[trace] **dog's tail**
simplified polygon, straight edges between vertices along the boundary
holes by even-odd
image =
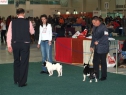
[[[60,64],[60,65],[62,69],[62,64]]]
[[[61,63],[60,66],[61,71],[63,67]]]

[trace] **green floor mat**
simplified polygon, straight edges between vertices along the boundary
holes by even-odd
[[[0,65],[0,95],[126,95],[126,76],[116,74],[108,73],[108,77],[106,81],[95,83],[93,79],[93,83],[89,83],[89,79],[87,77],[87,79],[84,83],[83,80],[82,82],[83,78],[82,74],[83,68],[81,67],[70,65],[63,64],[63,76],[61,77],[57,77],[57,75],[58,75],[56,71],[54,71],[54,75],[49,77],[47,74],[40,74],[41,68],[41,63],[40,62],[36,63],[30,63],[29,66],[28,84],[26,87],[19,87],[16,85],[14,85],[13,78],[13,64],[4,64]]]

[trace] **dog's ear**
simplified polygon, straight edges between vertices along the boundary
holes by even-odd
[[[85,62],[83,65],[84,66],[86,66]]]

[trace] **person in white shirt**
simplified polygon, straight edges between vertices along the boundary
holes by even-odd
[[[6,43],[6,21],[4,19],[1,24],[1,43],[5,43],[4,42]]]
[[[43,14],[45,15],[41,15],[40,20],[41,20],[41,24],[39,28],[39,38],[37,47],[40,48],[41,47],[42,61],[42,63],[43,65],[46,60],[52,63],[52,28],[51,24],[47,23],[47,15]],[[42,71],[39,73],[48,73],[46,68],[43,66],[42,67]]]

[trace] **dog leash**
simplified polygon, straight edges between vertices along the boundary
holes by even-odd
[[[90,61],[93,53],[92,51],[88,62],[88,65]]]

